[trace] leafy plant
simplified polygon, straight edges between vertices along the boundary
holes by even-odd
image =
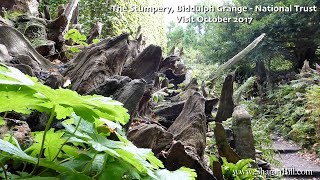
[[[64,35],[64,39],[72,42],[72,46],[68,47],[68,52],[69,50],[68,56],[72,57],[72,55],[81,51],[79,47],[75,45],[88,46],[87,42],[85,41],[87,40],[86,36],[82,34],[76,29],[71,29]]]
[[[76,44],[83,45],[87,46],[88,44],[86,42],[87,39],[85,35],[81,34],[77,29],[71,29],[64,35],[64,39],[67,40],[71,40]]]
[[[73,91],[65,89],[53,89],[40,83],[36,78],[31,78],[23,74],[17,69],[0,64],[0,102],[7,102],[0,106],[0,112],[15,112],[27,115],[34,111],[44,112],[50,115],[44,131],[35,132],[34,144],[24,151],[15,138],[11,137],[7,140],[0,140],[0,166],[2,173],[0,177],[8,179],[11,178],[42,178],[55,177],[67,179],[93,179],[104,179],[108,178],[113,179],[170,179],[171,176],[176,177],[184,177],[187,179],[195,179],[196,175],[193,170],[186,168],[182,168],[174,172],[160,169],[164,167],[161,161],[156,158],[150,149],[138,148],[126,139],[122,126],[128,122],[129,116],[126,109],[122,107],[122,104],[109,98],[97,95],[89,96],[81,96]],[[60,120],[64,120],[62,124],[65,128],[58,131],[50,127],[54,118]],[[7,167],[12,165],[10,160],[14,160],[15,164],[13,169]]]
[[[249,180],[264,179],[264,177],[260,175],[259,176],[259,171],[256,169],[251,167],[251,163],[254,163],[254,160],[250,159],[243,159],[239,161],[235,164],[231,163],[228,162],[225,157],[222,157],[222,163],[223,161],[222,168],[222,172],[225,180]],[[211,156],[210,158],[210,162],[211,166],[214,161],[218,161],[215,156]]]

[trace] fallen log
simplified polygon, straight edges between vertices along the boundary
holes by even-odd
[[[212,90],[214,82],[216,79],[217,78],[228,69],[237,63],[241,60],[250,52],[261,42],[266,35],[267,34],[263,33],[251,43],[244,49],[241,51],[236,55],[223,64],[219,66],[218,71],[214,72],[216,73],[211,75],[210,74],[209,79],[211,79],[211,83],[210,87]]]

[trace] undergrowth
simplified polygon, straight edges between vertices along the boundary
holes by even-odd
[[[0,64],[0,113],[4,113],[4,116],[0,118],[0,124],[5,125],[7,112],[13,112],[28,115],[33,112],[36,111],[48,114],[49,118],[44,131],[37,132],[33,132],[33,144],[26,149],[23,149],[15,138],[9,132],[4,139],[0,139],[0,178],[9,179],[21,178],[46,179],[131,179],[195,179],[196,175],[194,170],[183,167],[176,171],[172,172],[165,169],[161,161],[156,158],[150,149],[136,148],[126,137],[122,126],[128,122],[129,116],[126,109],[118,102],[106,97],[96,95],[90,96],[81,96],[73,91],[65,89],[53,89],[40,83],[36,78],[31,78],[23,74],[17,69]],[[51,128],[51,124],[54,119],[62,121],[63,129],[59,130]]]

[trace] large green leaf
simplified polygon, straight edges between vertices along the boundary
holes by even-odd
[[[50,113],[54,107],[56,119],[64,119],[71,116],[73,112],[87,121],[93,122],[99,118],[103,118],[123,124],[127,123],[129,119],[129,116],[126,109],[122,107],[121,103],[114,101],[110,98],[96,95],[90,96],[80,96],[77,92],[66,89],[53,89],[44,85],[35,79],[31,79],[19,71],[18,69],[0,64],[0,102],[6,102],[0,108],[0,112],[14,111],[20,113],[29,114],[34,110]]]

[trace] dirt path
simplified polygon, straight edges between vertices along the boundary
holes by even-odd
[[[274,143],[274,147],[278,152],[279,153],[276,157],[281,163],[282,164],[282,168],[274,168],[273,170],[280,171],[284,174],[284,179],[290,180],[288,179],[311,179],[320,180],[320,165],[303,157],[298,153],[301,149],[300,147],[296,145],[283,140],[280,138],[275,138]]]

